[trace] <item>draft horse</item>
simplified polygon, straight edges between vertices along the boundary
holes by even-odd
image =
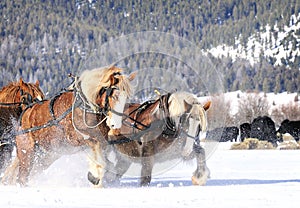
[[[15,135],[14,134],[14,127],[22,112],[26,107],[34,102],[42,101],[44,99],[44,95],[37,80],[36,83],[27,83],[21,79],[17,82],[13,82],[3,87],[0,91],[0,175],[6,167],[11,161]]]
[[[113,66],[100,68],[84,71],[80,77],[75,81],[71,89],[61,93],[49,100],[36,104],[25,110],[21,118],[19,131],[21,132],[16,136],[17,157],[12,167],[7,174],[17,172],[17,182],[21,185],[27,185],[31,175],[49,167],[56,159],[63,155],[75,153],[83,148],[90,147],[94,152],[94,161],[98,161],[100,153],[100,137],[107,137],[110,128],[119,128],[122,117],[113,115],[115,113],[122,113],[127,98],[131,93],[132,89],[130,81],[134,78],[135,74],[127,76],[121,74],[122,69]],[[94,163],[98,169],[104,168],[105,164]]]
[[[115,129],[113,134],[109,136],[108,145],[112,146],[117,158],[115,166],[113,162],[109,163],[112,167],[107,166],[107,169],[103,179],[96,176],[96,174],[91,170],[88,175],[91,182],[97,184],[99,180],[109,183],[118,183],[120,179],[129,168],[132,162],[137,162],[142,165],[140,185],[145,186],[150,185],[153,166],[157,162],[163,162],[171,159],[178,158],[185,160],[191,159],[196,157],[197,163],[197,167],[192,176],[192,183],[195,185],[204,185],[209,177],[210,173],[206,163],[205,150],[200,145],[200,141],[199,137],[200,131],[206,131],[207,125],[206,111],[210,108],[210,101],[206,103],[202,106],[193,94],[186,92],[175,92],[175,93],[163,95],[158,100],[148,101],[142,104],[131,104],[124,110],[125,118],[121,129]],[[110,151],[105,151],[105,158],[108,158]]]

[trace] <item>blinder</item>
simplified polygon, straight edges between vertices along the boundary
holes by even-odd
[[[32,103],[34,103],[32,102],[38,100],[37,98],[33,100],[33,98],[31,94],[27,92],[25,94],[24,92],[21,88],[20,90],[21,102],[21,104],[25,104],[28,105]]]
[[[118,88],[114,87],[103,87],[99,92],[100,97],[103,96],[104,93],[106,93],[105,100],[104,112],[105,114],[110,110],[109,103],[109,98],[113,93],[114,90]]]
[[[31,95],[29,93],[25,93],[23,96],[22,101],[20,101],[24,104],[28,105],[32,103],[33,103],[33,99]]]

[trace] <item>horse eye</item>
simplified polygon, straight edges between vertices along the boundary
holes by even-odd
[[[32,101],[32,97],[29,93],[28,98],[29,102],[31,103]]]

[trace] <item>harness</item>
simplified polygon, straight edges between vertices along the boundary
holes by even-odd
[[[124,119],[123,120],[124,123],[127,118],[133,121],[134,122],[133,124],[128,122],[130,127],[132,127],[134,131],[135,128],[136,129],[141,131],[146,129],[150,128],[150,125],[146,125],[141,122],[137,120],[138,116],[151,105],[155,103],[157,101],[153,100],[149,100],[151,101],[147,101],[142,104],[137,108],[130,112],[128,116],[126,114]],[[136,111],[135,118],[131,117],[131,115],[135,113]],[[142,126],[144,128],[140,128],[138,125]]]
[[[109,139],[108,144],[114,145],[112,144],[121,144],[128,143],[134,141],[136,141],[141,142],[140,137],[141,137],[148,132],[149,132],[153,129],[161,129],[162,131],[161,135],[165,138],[173,139],[177,137],[180,133],[181,128],[180,128],[182,120],[183,119],[180,119],[180,123],[178,127],[176,127],[176,125],[174,121],[170,118],[169,106],[168,101],[171,94],[172,93],[168,93],[168,94],[160,96],[159,101],[159,108],[161,111],[163,115],[161,120],[156,121],[149,125],[146,125],[139,121],[137,119],[142,112],[148,108],[148,106],[153,104],[157,101],[155,100],[146,101],[137,108],[130,112],[129,115],[125,115],[125,119],[123,121],[124,123],[127,118],[135,122],[133,124],[129,123],[129,122],[124,124],[129,124],[129,126],[133,128],[132,129],[133,134],[129,137],[124,137],[120,139],[114,140],[110,140]],[[134,114],[135,112],[135,116],[134,118],[130,115]],[[140,131],[137,132],[133,131],[136,129]],[[141,129],[139,125],[143,127]]]
[[[64,113],[57,117],[55,117],[53,107],[54,103],[57,98],[61,96],[62,92],[61,94],[54,96],[50,101],[49,106],[49,110],[51,115],[53,119],[42,125],[33,127],[31,128],[21,130],[16,133],[16,135],[20,135],[35,131],[50,127],[59,125],[59,122],[63,119],[70,113],[72,112],[72,106],[65,111]],[[31,108],[34,105],[31,105],[27,107],[22,113],[19,120],[19,125],[21,125],[22,118],[27,109]],[[82,103],[77,102],[74,107],[78,108],[77,107]]]
[[[160,97],[160,109],[162,109],[164,124],[163,132],[162,133],[164,137],[172,137],[174,138],[178,136],[179,134],[180,128],[176,128],[176,125],[174,121],[170,118],[169,105],[168,100],[171,94],[169,92],[167,95],[163,96]],[[179,125],[181,125],[181,121],[180,120]]]
[[[54,126],[59,126],[59,122],[64,119],[67,115],[71,113],[73,114],[73,109],[80,107],[84,112],[85,116],[85,112],[97,114],[102,114],[106,115],[109,110],[108,103],[109,96],[110,96],[112,92],[112,88],[103,88],[99,91],[100,96],[104,94],[103,93],[107,92],[105,100],[105,106],[104,108],[100,108],[100,107],[89,102],[85,96],[82,92],[79,84],[75,84],[77,85],[72,89],[65,90],[61,92],[53,97],[51,99],[49,103],[49,111],[51,115],[52,119],[53,120],[50,120],[46,123],[42,125],[33,127],[31,128],[21,130],[17,132],[16,131],[16,135],[20,135],[35,131]],[[75,100],[73,104],[63,113],[60,116],[56,117],[54,113],[54,107],[55,101],[65,92],[73,92],[74,94]],[[19,119],[19,124],[21,125],[22,118],[27,109],[31,108],[35,103],[34,103],[26,107],[26,108],[22,113]],[[79,131],[75,126],[73,127],[78,131]],[[104,121],[101,121],[98,125],[102,123]],[[72,114],[72,118],[73,120],[73,116]]]

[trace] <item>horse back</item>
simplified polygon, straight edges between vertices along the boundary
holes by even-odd
[[[25,110],[21,118],[21,124],[22,128],[28,128],[45,124],[45,123],[56,119],[56,117],[60,115],[69,109],[72,105],[73,97],[73,93],[71,92],[65,92],[67,93],[63,93],[57,97],[54,102],[52,99],[46,100],[40,103],[36,103]]]

